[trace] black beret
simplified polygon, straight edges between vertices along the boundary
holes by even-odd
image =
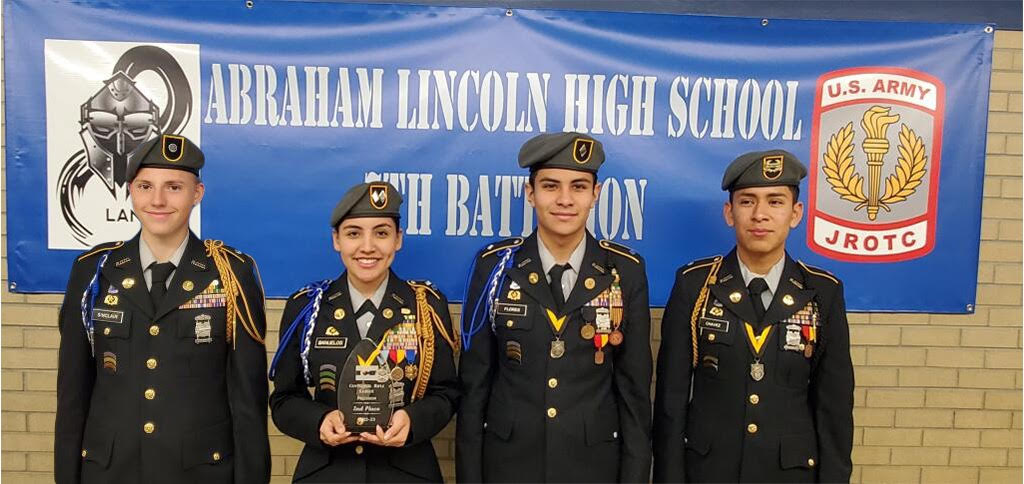
[[[182,136],[170,135],[165,134],[148,141],[138,148],[141,155],[133,159],[128,168],[128,181],[133,180],[140,169],[148,167],[183,170],[198,176],[201,169],[204,165],[205,159],[201,150],[190,140]]]
[[[721,186],[722,190],[731,191],[743,188],[763,186],[799,186],[800,182],[807,174],[807,170],[803,163],[794,155],[784,150],[769,150],[771,151],[752,152],[741,155],[731,162],[724,174]]]
[[[330,227],[335,227],[343,220],[347,218],[372,217],[383,217],[400,218],[400,207],[403,201],[402,196],[394,186],[387,182],[377,181],[378,182],[362,183],[353,187],[346,192],[333,210],[330,217]]]
[[[519,153],[518,159],[520,167],[535,170],[545,168],[558,168],[597,173],[598,169],[604,161],[605,157],[602,144],[592,137],[581,133],[571,132],[567,133],[547,133],[536,136],[527,141],[522,147]]]

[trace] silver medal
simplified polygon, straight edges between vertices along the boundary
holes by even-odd
[[[765,374],[764,365],[759,362],[755,362],[750,365],[750,375],[754,381],[761,381]]]

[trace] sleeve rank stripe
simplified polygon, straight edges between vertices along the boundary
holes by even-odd
[[[812,274],[829,279],[830,280],[837,284],[840,284],[839,280],[830,274],[826,272],[812,268],[801,261],[797,262],[806,270]]]
[[[87,258],[98,253],[102,252],[116,249],[122,246],[124,243],[123,241],[119,241],[110,246],[100,247],[83,255],[78,257],[76,261],[82,261]]]
[[[309,290],[307,289],[303,289],[291,297],[291,299],[296,299],[301,296],[309,292]]]
[[[697,269],[714,265],[716,263],[722,259],[722,256],[715,256],[714,259],[708,262],[694,265],[683,270],[683,274],[690,272]]]
[[[613,252],[629,259],[638,264],[640,263],[640,260],[636,257],[611,245],[611,244],[608,240],[603,240],[599,242],[599,246],[609,251]]]

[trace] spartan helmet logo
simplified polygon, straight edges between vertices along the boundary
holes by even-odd
[[[76,241],[86,246],[97,243],[93,236],[103,225],[88,221],[85,211],[96,210],[96,200],[86,201],[90,182],[95,176],[101,180],[110,194],[109,200],[99,203],[116,203],[127,199],[127,173],[129,164],[137,157],[145,155],[137,149],[146,142],[162,134],[180,134],[191,119],[192,91],[187,76],[178,61],[163,48],[149,45],[135,46],[124,52],[112,67],[112,74],[95,93],[80,106],[80,137],[84,145],[83,149],[72,154],[59,172],[56,188],[62,218]],[[145,93],[140,90],[135,81],[141,74],[158,76],[166,89],[166,93]],[[164,98],[162,105],[158,106],[152,98]]]
[[[387,185],[383,184],[372,184],[369,188],[369,198],[371,206],[376,209],[381,210],[385,209],[388,203],[388,194]]]
[[[89,166],[105,183],[112,194],[116,185],[125,185],[127,166],[136,155],[136,149],[158,132],[159,108],[135,86],[135,82],[120,70],[104,83],[103,87],[81,106],[81,137],[84,143]]]
[[[592,154],[594,141],[592,140],[578,138],[574,140],[573,151],[573,159],[578,164],[586,164],[590,159]]]

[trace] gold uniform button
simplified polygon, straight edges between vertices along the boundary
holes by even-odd
[[[87,456],[87,450],[83,449],[81,452],[81,455],[83,458]]]
[[[106,327],[105,329],[104,327],[103,334],[106,335],[110,335],[111,331],[111,329],[110,327]]]
[[[149,400],[153,400],[155,397],[156,393],[154,389],[146,389],[144,393],[144,395],[145,399]]]
[[[557,415],[557,409],[556,409],[552,407],[547,409],[547,416],[550,418],[555,418]]]
[[[759,396],[756,394],[751,394],[748,399],[751,404],[756,405],[759,403]]]
[[[359,455],[363,454],[364,450],[363,446],[361,445],[357,445],[355,448],[355,452],[358,456]]]
[[[548,380],[548,384],[549,388],[556,388],[558,384],[558,380],[555,378],[551,378]]]
[[[146,422],[143,427],[144,432],[148,434],[154,433],[155,429],[155,424],[151,422]]]
[[[221,454],[218,452],[213,452],[212,457],[213,460],[216,461],[220,461],[221,459]]]
[[[155,325],[151,325],[149,329],[149,333],[153,336],[157,336],[160,332],[160,328],[156,325],[154,324]]]
[[[815,465],[815,461],[813,458],[809,458],[807,461],[808,466],[813,468]]]
[[[511,328],[514,326],[514,322],[511,320],[507,320],[506,323],[506,327]]]
[[[758,427],[756,424],[752,423],[747,426],[747,431],[749,434],[753,434],[757,432],[758,431]]]
[[[146,367],[151,370],[155,369],[157,367],[158,363],[157,359],[153,358],[149,358],[146,362]]]
[[[708,337],[708,341],[713,341],[716,339],[716,335],[713,333],[709,333]]]

